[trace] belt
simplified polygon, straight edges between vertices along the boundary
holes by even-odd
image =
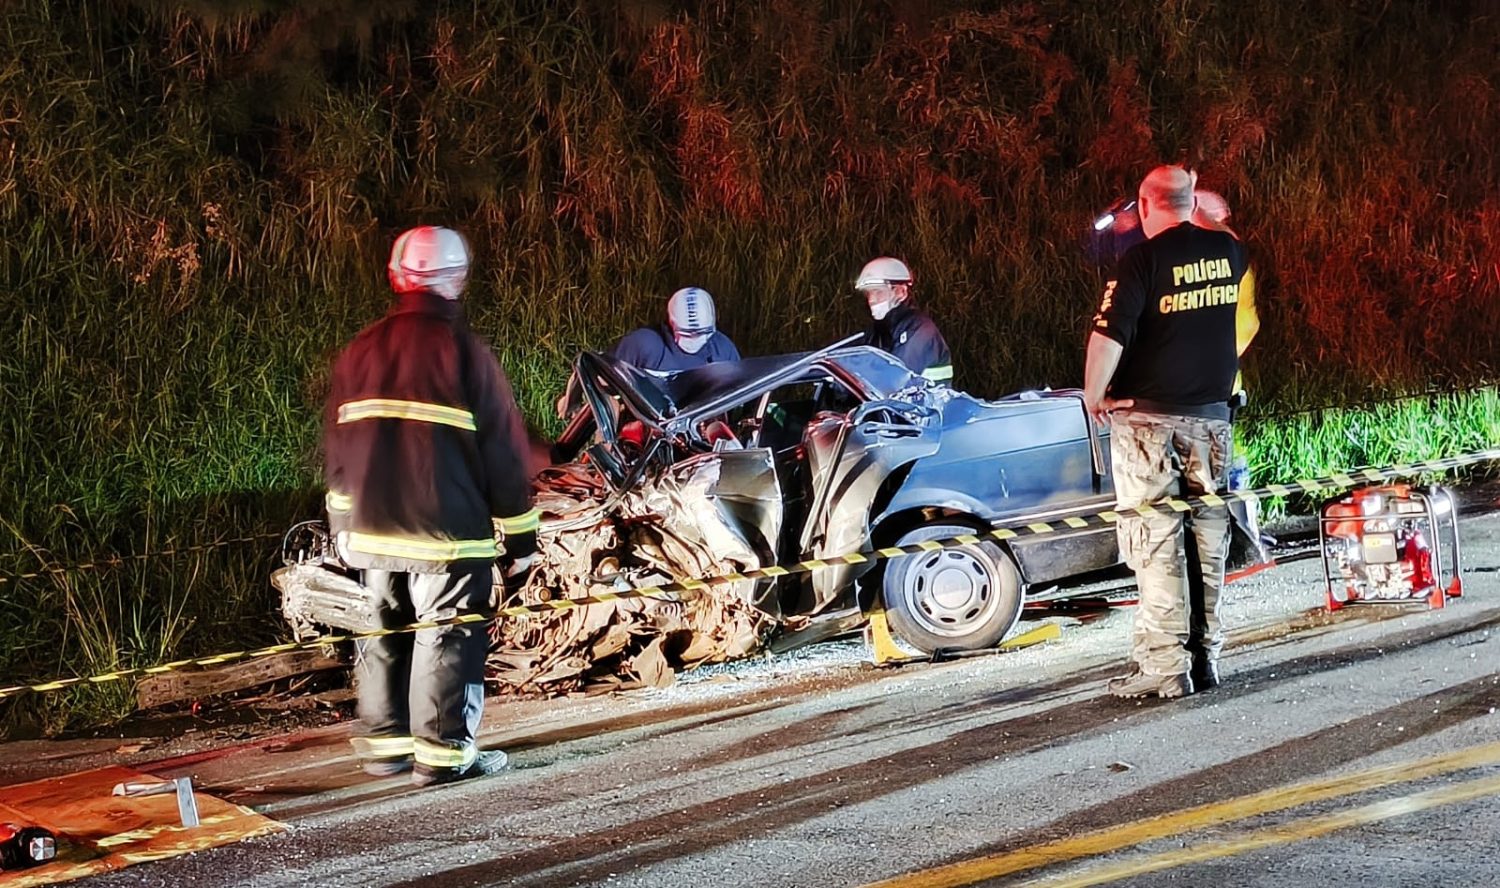
[[[1136,411],[1157,414],[1188,416],[1189,417],[1228,421],[1232,420],[1232,412],[1227,402],[1192,405],[1158,401],[1141,398],[1134,398],[1134,403],[1131,409]]]

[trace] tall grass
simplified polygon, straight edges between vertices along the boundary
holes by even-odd
[[[1323,475],[1336,470],[1368,465],[1379,466],[1430,459],[1493,448],[1500,442],[1500,394],[1493,388],[1464,393],[1435,396],[1429,399],[1403,401],[1361,409],[1332,409],[1243,425],[1241,443],[1254,478],[1282,480]]]
[[[748,353],[815,348],[865,324],[848,282],[863,261],[882,251],[904,256],[917,272],[917,295],[945,325],[963,386],[980,394],[1079,383],[1083,330],[1102,280],[1078,249],[1089,218],[1160,160],[1188,160],[1228,198],[1256,255],[1265,325],[1246,372],[1260,403],[1275,411],[1500,377],[1492,344],[1500,332],[1499,72],[1493,14],[1482,4],[1365,3],[1227,4],[1207,0],[924,4],[485,0],[439,6],[326,0],[290,5],[241,0],[93,0],[72,6],[13,0],[0,24],[0,225],[0,474],[0,571],[155,550],[278,527],[315,507],[317,417],[331,355],[386,305],[382,267],[389,239],[406,225],[437,220],[464,229],[479,254],[467,304],[474,325],[495,343],[530,419],[543,432],[572,355],[660,317],[665,294],[691,282],[716,294],[724,327]],[[0,587],[0,675],[37,677],[195,652],[276,630],[266,578],[272,543],[165,561]],[[1257,474],[1298,474],[1334,452],[1294,452],[1323,433],[1253,430],[1248,438]],[[1370,458],[1433,438],[1361,426]]]

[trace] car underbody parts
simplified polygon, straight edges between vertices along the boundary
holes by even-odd
[[[6,871],[24,869],[40,865],[56,858],[57,850],[57,840],[54,834],[41,827],[0,822],[0,870]]]
[[[283,614],[298,642],[319,637],[324,631],[318,627],[326,626],[356,632],[370,632],[383,628],[376,601],[356,579],[334,567],[321,562],[289,565],[274,572],[271,579],[272,585],[281,593]]]
[[[538,560],[527,585],[501,604],[526,605],[668,583],[679,577],[713,576],[769,563],[757,536],[775,540],[779,532],[779,510],[767,505],[776,479],[754,452],[705,453],[635,487],[615,493],[592,466],[578,463],[545,469],[535,481],[535,503],[548,517],[540,530]],[[492,624],[487,678],[503,687],[552,693],[600,692],[638,682],[654,686],[670,681],[677,671],[697,664],[738,658],[760,649],[775,620],[754,605],[755,582],[722,584],[675,600],[644,598],[600,604]]]
[[[281,595],[281,610],[292,630],[295,639],[300,642],[319,637],[323,633],[322,626],[357,632],[367,632],[383,629],[376,603],[359,582],[357,572],[347,567],[339,556],[332,536],[324,521],[305,521],[291,527],[283,538],[282,551],[283,566],[272,573],[271,582]]]
[[[1356,603],[1402,603],[1425,602],[1432,607],[1444,607],[1447,598],[1461,596],[1460,550],[1454,499],[1447,490],[1436,485],[1424,488],[1397,484],[1361,487],[1325,503],[1320,510],[1319,540],[1324,562],[1328,609],[1332,611]]]
[[[812,617],[795,616],[783,619],[766,644],[766,651],[773,654],[784,653],[798,648],[862,630],[867,622],[864,611],[856,606],[839,611],[826,613]]]

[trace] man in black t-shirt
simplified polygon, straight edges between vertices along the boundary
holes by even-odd
[[[1203,506],[1191,512],[1192,552],[1184,546],[1184,519],[1179,513],[1139,515],[1132,508],[1170,495],[1199,496],[1224,490],[1231,456],[1229,399],[1237,370],[1236,313],[1248,264],[1243,245],[1230,233],[1193,225],[1195,176],[1178,166],[1163,166],[1151,171],[1138,190],[1140,218],[1147,240],[1125,252],[1105,290],[1088,345],[1084,392],[1090,414],[1112,426],[1112,452],[1121,554],[1136,574],[1140,597],[1133,630],[1130,673],[1109,683],[1116,696],[1179,697],[1217,684],[1217,658],[1224,637],[1216,613],[1229,539],[1228,506]],[[1189,571],[1201,572],[1201,582],[1189,582]]]

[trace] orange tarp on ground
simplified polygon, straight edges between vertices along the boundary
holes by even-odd
[[[0,820],[39,826],[53,831],[59,838],[58,860],[27,870],[0,872],[0,888],[46,885],[119,869],[132,864],[167,858],[284,830],[284,825],[244,808],[203,793],[195,793],[201,826],[185,830],[181,825],[175,794],[130,798],[111,796],[112,788],[120,782],[153,782],[160,779],[128,768],[113,766],[71,775],[0,788]]]

